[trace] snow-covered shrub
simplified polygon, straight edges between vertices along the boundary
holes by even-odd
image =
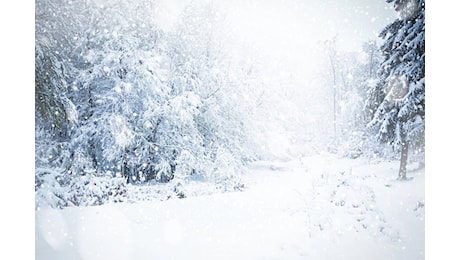
[[[155,179],[159,182],[167,182],[172,179],[173,175],[172,168],[169,162],[165,160],[162,160],[157,164],[155,168],[156,172],[156,176]]]
[[[181,181],[189,177],[190,176],[196,175],[197,171],[198,172],[202,170],[196,167],[199,163],[198,164],[197,159],[190,151],[186,150],[183,150],[177,158],[176,157],[175,164],[176,165],[175,170],[174,177],[176,181]]]
[[[212,171],[208,172],[208,178],[214,182],[219,186],[216,187],[226,190],[231,190],[240,189],[242,186],[240,176],[243,170],[242,169],[241,163],[236,160],[234,155],[233,155],[226,149],[222,147],[219,147],[216,152],[215,159],[212,164]]]
[[[66,194],[68,193],[68,186],[61,186],[61,182],[62,170],[57,169],[45,168],[35,168],[35,207],[37,208],[41,207],[48,206],[55,208],[62,208],[69,205],[69,203],[66,198]]]
[[[74,179],[69,188],[69,192],[67,195],[68,200],[72,203],[73,206],[89,206],[100,205],[112,202],[124,202],[126,195],[125,179],[120,177],[116,178],[109,176],[95,176],[87,173],[86,175],[80,176]]]
[[[72,175],[67,171],[60,169],[54,169],[36,168],[35,187],[35,204],[36,208],[43,207],[63,208],[69,206],[91,206],[100,205],[112,202],[121,202],[126,200],[126,192],[125,179],[119,177],[114,179],[112,176],[97,176],[92,173],[87,173],[83,175]]]

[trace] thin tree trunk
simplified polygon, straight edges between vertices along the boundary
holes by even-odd
[[[93,167],[96,171],[97,173],[98,167],[98,162],[96,150],[95,137],[95,133],[93,132],[90,137],[89,142],[89,153],[92,161],[92,165]],[[88,118],[92,118],[94,113],[94,109],[95,105],[93,100],[92,87],[94,87],[90,84],[88,88],[88,96],[89,114]],[[95,129],[97,129],[96,121],[95,123],[93,120],[94,128]]]
[[[399,173],[398,180],[407,180],[406,172],[407,172],[408,151],[409,149],[409,142],[406,141],[402,143],[402,147],[401,156]]]
[[[121,171],[123,178],[125,178],[127,183],[130,183],[130,178],[128,170],[128,158],[127,160],[129,150],[125,147],[124,151],[122,155],[121,164]]]
[[[333,78],[333,119],[334,137],[334,142],[338,141],[337,140],[336,119],[336,110],[337,96],[336,91],[337,93],[336,84],[336,71],[334,62],[332,57],[330,57],[330,62],[332,70]]]

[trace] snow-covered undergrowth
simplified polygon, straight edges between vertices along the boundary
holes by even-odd
[[[424,259],[424,247],[425,199],[424,192],[425,168],[418,169],[416,164],[409,165],[408,177],[413,178],[408,181],[396,181],[398,162],[394,161],[376,163],[361,159],[339,159],[334,156],[325,154],[288,161],[264,161],[251,164],[247,174],[243,177],[244,189],[237,192],[217,193],[210,190],[206,192],[203,182],[189,183],[181,187],[183,193],[195,195],[183,198],[172,196],[166,200],[161,199],[163,195],[149,200],[132,203],[113,203],[92,207],[67,207],[63,209],[39,208],[35,213],[36,259]],[[145,197],[154,194],[145,190]]]
[[[116,178],[109,176],[99,176],[89,173],[79,176],[68,176],[63,170],[47,169],[38,169],[39,174],[36,175],[36,186],[35,203],[36,209],[47,207],[55,208],[97,206],[110,203],[130,203],[142,201],[158,200],[161,201],[176,198],[182,198],[206,195],[217,193],[242,190],[244,186],[236,175],[234,180],[218,181],[213,182],[203,178],[174,179],[167,183],[159,183],[153,182],[145,184],[126,184],[126,179],[120,177]]]
[[[87,206],[100,205],[112,202],[121,202],[126,200],[127,192],[126,181],[122,178],[114,178],[110,176],[98,176],[90,172],[77,176],[69,176],[64,169],[41,168],[36,169],[35,184],[35,205],[36,209],[43,207],[62,208],[72,206]]]

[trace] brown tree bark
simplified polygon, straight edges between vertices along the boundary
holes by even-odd
[[[402,143],[401,157],[400,162],[400,166],[399,171],[398,180],[407,180],[406,172],[407,172],[408,151],[409,149],[409,142],[406,141]]]

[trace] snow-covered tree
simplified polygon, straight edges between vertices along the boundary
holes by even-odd
[[[374,86],[377,81],[377,71],[382,58],[375,41],[364,42],[360,51],[351,51],[339,49],[336,45],[336,37],[324,42],[322,46],[324,51],[319,69],[321,74],[320,81],[324,86],[322,89],[327,106],[323,113],[329,120],[325,121],[330,124],[327,129],[329,134],[324,140],[334,140],[322,145],[327,145],[327,149],[336,153],[342,156],[353,157],[364,156],[372,156],[380,150],[370,140],[369,132],[366,126],[369,119],[369,113],[367,92],[370,86]]]
[[[385,97],[381,102],[369,125],[378,128],[378,136],[381,141],[388,142],[401,151],[401,159],[398,179],[406,179],[406,170],[409,147],[417,147],[424,146],[425,112],[425,0],[387,0],[388,3],[394,3],[395,10],[399,13],[399,18],[383,29],[379,36],[385,40],[381,48],[384,56],[384,60],[379,71],[381,78],[375,91],[383,91]],[[372,93],[378,97],[381,93]]]
[[[375,41],[371,42],[368,42],[363,45],[363,49],[366,54],[368,61],[368,67],[366,70],[366,80],[364,89],[366,93],[365,108],[365,113],[366,121],[370,121],[378,107],[382,102],[385,96],[383,91],[382,80],[379,80],[379,76],[378,72],[380,65],[382,61],[382,55],[378,45]]]
[[[68,98],[66,94],[67,90],[66,68],[64,63],[60,59],[59,55],[52,52],[49,47],[41,43],[37,43],[35,50],[35,102],[36,120],[38,124],[48,130],[53,132],[61,137],[68,137],[68,128],[71,122],[76,120],[75,109],[74,105]]]
[[[244,60],[248,57],[229,57],[227,48],[231,37],[225,29],[225,16],[211,3],[187,3],[176,24],[167,31],[160,29],[151,13],[157,3],[151,0],[137,1],[71,1],[60,4],[55,0],[40,0],[36,6],[36,103],[37,107],[36,142],[36,181],[38,198],[44,198],[51,194],[58,198],[55,204],[60,206],[85,204],[82,200],[88,196],[85,190],[93,178],[125,178],[129,183],[162,182],[173,182],[180,184],[197,175],[226,189],[238,184],[238,177],[245,162],[254,155],[248,145],[250,128],[250,111],[255,103],[252,90],[248,91],[250,75],[246,73],[245,66],[239,66],[238,59]],[[100,186],[97,203],[102,203],[108,198]],[[59,140],[49,129],[66,136]],[[105,180],[93,185],[105,185],[111,180]]]

